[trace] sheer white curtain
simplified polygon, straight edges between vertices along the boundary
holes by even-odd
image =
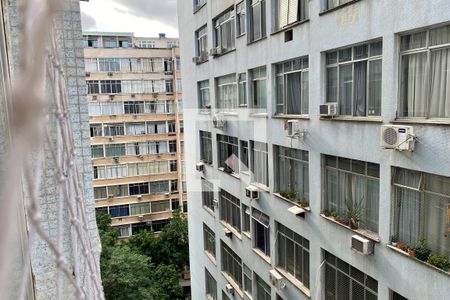
[[[442,118],[450,118],[450,48],[439,50],[433,50],[430,57],[431,63],[431,77],[430,90],[429,117]]]
[[[301,94],[302,86],[301,72],[291,73],[286,75],[286,98],[287,114],[301,114],[302,98],[301,99],[302,93]]]
[[[403,107],[402,108],[403,116],[410,117],[425,117],[427,96],[426,87],[426,71],[427,53],[418,53],[404,56],[402,61],[403,69],[403,80],[402,85],[403,97]]]

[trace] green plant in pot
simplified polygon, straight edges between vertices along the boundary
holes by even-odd
[[[425,261],[427,260],[431,253],[431,251],[428,247],[427,242],[424,236],[421,236],[419,239],[418,244],[415,249],[415,253],[417,258],[420,260]]]
[[[361,198],[360,201],[355,201],[351,199],[347,198],[345,202],[345,204],[347,211],[347,219],[348,219],[350,223],[350,227],[353,229],[358,229],[359,225],[363,212],[363,208],[362,203],[364,199],[365,198]]]
[[[338,215],[336,211],[332,211],[334,212],[331,212],[330,216],[335,219],[336,219]]]
[[[281,196],[290,200],[295,200],[297,196],[297,192],[293,191],[282,191],[284,192],[280,192],[280,194]]]
[[[447,272],[448,272],[450,266],[450,262],[445,256],[437,255],[430,255],[427,260],[428,263],[438,268],[442,269]]]

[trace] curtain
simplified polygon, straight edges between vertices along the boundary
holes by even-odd
[[[331,68],[327,68],[327,102],[338,102],[337,94],[338,92],[337,70],[337,67],[333,67]]]
[[[327,185],[327,190],[326,188],[327,198],[327,208],[331,214],[332,211],[333,212],[338,212],[338,198],[339,200],[338,191],[338,171],[334,169],[327,169],[326,171],[327,181],[326,179]]]
[[[302,83],[301,72],[297,72],[295,73],[291,73],[286,75],[286,98],[287,114],[301,114],[302,99],[301,97],[302,87]]]
[[[260,1],[259,3],[255,5],[251,8],[252,16],[251,22],[253,26],[252,27],[252,40],[254,40],[258,39],[262,37],[262,4]]]
[[[281,75],[276,77],[276,93],[277,97],[276,102],[276,113],[279,114],[284,114],[285,112],[285,108],[284,104],[285,98],[285,79],[283,75]]]
[[[343,65],[339,67],[339,95],[340,115],[352,115],[352,90],[353,82],[352,67],[352,63],[347,65]]]
[[[409,117],[425,117],[427,93],[426,92],[426,69],[427,53],[421,53],[413,54],[404,56],[402,62],[403,69],[402,92],[402,108],[401,110],[402,116]]]
[[[368,96],[369,94],[367,114],[370,115],[377,115],[377,116],[381,115],[381,104],[382,82],[382,60],[369,61],[369,85]]]
[[[288,15],[289,11],[289,0],[278,0],[278,28],[281,28],[289,24],[289,19]]]
[[[309,110],[309,75],[308,71],[301,73],[301,98],[300,96],[301,102],[301,109],[300,113],[303,114],[308,114]]]
[[[101,104],[97,102],[92,102],[94,103],[88,103],[88,112],[90,116],[96,116],[101,115]]]
[[[450,226],[447,222],[447,210],[450,202],[450,198],[441,197],[436,195],[425,193],[424,197],[423,224],[424,229],[423,230],[429,246],[433,253],[434,253],[450,257],[450,239],[446,237]]]
[[[354,65],[354,105],[354,115],[359,116],[366,116],[366,101],[367,67],[367,61],[357,62]]]
[[[402,242],[406,243],[417,244],[421,232],[420,227],[421,199],[420,192],[404,188],[396,187],[396,202],[398,218],[397,219],[397,239]]]
[[[435,118],[450,118],[450,48],[446,49],[431,51],[431,86],[430,90],[431,94],[429,98],[430,100],[428,117]]]

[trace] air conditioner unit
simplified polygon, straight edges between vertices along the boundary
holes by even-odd
[[[118,116],[114,114],[109,116],[112,118],[116,118]]]
[[[92,98],[93,100],[97,100],[97,95],[93,95]]]
[[[302,129],[300,125],[301,125],[299,120],[287,120],[286,125],[288,133],[287,136],[291,138],[295,138],[302,139],[304,136],[306,132],[306,130]]]
[[[110,142],[114,141],[114,139],[115,138],[111,137],[109,139]]]
[[[139,220],[143,220],[144,218],[144,216],[143,215],[139,215],[138,218]]]
[[[369,240],[358,235],[353,235],[351,239],[351,248],[356,251],[362,254],[367,255],[372,254],[374,246],[372,241]]]
[[[137,200],[142,200],[142,195],[138,195],[137,198]]]
[[[274,269],[271,269],[269,273],[269,277],[272,284],[272,285],[276,287],[276,289],[280,290],[284,288],[285,288],[286,285],[282,276]]]
[[[305,210],[302,208],[296,205],[291,207],[287,210],[292,213],[298,217],[305,218]]]
[[[163,194],[167,197],[170,196],[170,192],[166,192]]]
[[[137,115],[133,115],[133,117],[132,115],[133,119],[137,119]]]
[[[108,193],[107,198],[110,199],[114,198],[114,195],[113,194],[109,194]]]
[[[213,127],[218,129],[222,130],[224,129],[226,124],[226,120],[225,120],[223,115],[221,114],[215,114],[212,119],[213,125]]]
[[[86,72],[85,75],[86,77],[90,77],[91,73],[90,72]]]
[[[414,151],[415,138],[414,131],[412,126],[392,125],[381,125],[381,146],[386,149],[393,149],[401,151]]]
[[[138,155],[138,158],[142,160],[144,159],[144,156],[142,155]]]
[[[210,57],[211,56],[215,56],[218,55],[218,48],[211,48],[209,52]]]
[[[192,58],[192,62],[196,64],[198,64],[200,61],[200,57],[198,56],[196,56]]]
[[[231,230],[227,229],[229,228],[224,228],[224,233],[226,237],[231,238],[232,238],[232,234]]]
[[[196,165],[196,170],[200,172],[202,172],[204,169],[204,163],[202,162],[198,162]]]
[[[113,76],[113,73],[112,72],[108,72],[108,76]]]
[[[320,107],[319,112],[320,110],[320,116],[324,116],[328,117],[337,116],[338,114],[338,103],[336,102],[331,103],[321,104]]]
[[[246,197],[250,198],[251,200],[255,200],[259,199],[259,193],[258,188],[252,185],[250,185],[246,187]]]
[[[153,97],[156,98],[158,97],[158,93],[152,93]]]
[[[137,96],[135,94],[131,94],[131,98],[135,98]]]
[[[109,99],[112,100],[115,98],[115,95],[109,95]]]
[[[220,202],[216,199],[213,199],[213,203],[214,207],[218,207],[219,203]]]
[[[232,285],[228,283],[227,285],[226,283],[226,292],[232,295],[234,295],[234,289]]]
[[[145,135],[146,133],[146,131],[141,131],[140,133],[141,135]]]
[[[119,157],[113,157],[114,164],[115,163],[119,163]]]

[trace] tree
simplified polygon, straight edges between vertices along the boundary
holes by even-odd
[[[164,227],[159,236],[160,242],[160,250],[164,255],[164,263],[167,265],[175,265],[180,272],[184,270],[184,267],[189,265],[189,258],[188,235],[188,224],[186,219],[181,218],[180,213],[174,213],[173,217],[168,225]]]
[[[113,248],[116,247],[118,239],[119,233],[117,229],[111,226],[111,217],[109,214],[99,213],[96,216],[97,225],[101,242],[102,248],[102,253],[101,255],[102,259],[108,259],[111,253],[110,253]]]
[[[163,258],[164,254],[161,252],[160,245],[160,239],[151,231],[144,230],[134,235],[129,238],[129,245],[132,250],[144,255],[148,256],[155,265],[159,265],[159,264],[163,263]]]
[[[179,273],[177,269],[173,264],[168,266],[161,264],[154,269],[151,276],[151,280],[154,288],[153,291],[153,295],[155,299],[165,299],[169,300],[174,299],[180,299],[183,295],[183,290],[179,283]]]
[[[134,252],[127,246],[117,246],[112,249],[110,259],[102,259],[101,271],[102,275],[102,279],[106,300],[145,299],[151,300],[155,299],[152,284],[152,275],[149,258],[143,255]]]

